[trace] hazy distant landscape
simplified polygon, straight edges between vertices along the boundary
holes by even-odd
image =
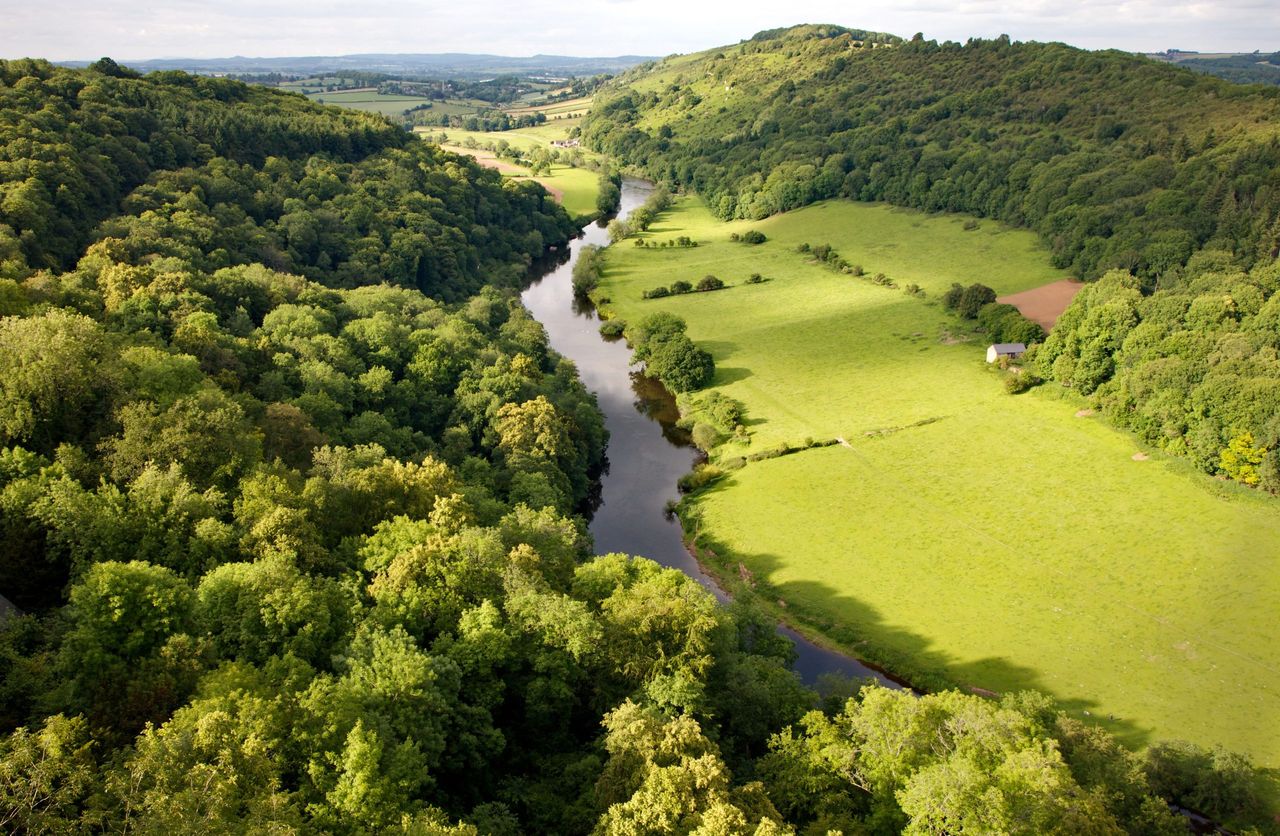
[[[0,827],[15,832],[559,834],[1280,833],[1280,52],[1080,47],[1049,38],[936,38],[828,24],[781,25],[651,57],[357,51],[337,56],[59,61],[0,58],[0,764]],[[1238,15],[1202,8],[1204,43],[1241,45]],[[1054,27],[1102,26],[1065,11]],[[552,26],[527,42],[562,48]],[[629,43],[600,27],[598,49]],[[647,32],[631,7],[608,12]],[[692,10],[674,41],[704,24]]]

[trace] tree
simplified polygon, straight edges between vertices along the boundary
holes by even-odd
[[[98,424],[108,415],[119,380],[112,343],[99,324],[85,316],[55,309],[33,317],[0,319],[0,437],[7,443],[24,442],[37,452],[51,452],[62,441],[79,441],[98,432]]]
[[[1268,451],[1264,447],[1256,446],[1252,433],[1246,431],[1233,437],[1226,448],[1220,452],[1220,468],[1228,477],[1255,487],[1261,480],[1260,467]]]
[[[56,715],[46,719],[38,731],[20,728],[0,742],[0,827],[11,832],[42,833],[77,833],[94,824],[94,815],[87,809],[90,796],[98,790],[99,782],[93,751],[95,743],[83,718]]]
[[[646,362],[646,369],[648,373],[658,378],[674,393],[692,391],[708,384],[714,376],[715,370],[714,360],[709,353],[697,346],[685,336],[681,335],[661,343]]]

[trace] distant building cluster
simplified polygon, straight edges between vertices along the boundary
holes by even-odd
[[[556,140],[552,140],[550,144],[554,147],[563,148],[575,148],[580,146],[580,140],[575,138],[576,139]]]

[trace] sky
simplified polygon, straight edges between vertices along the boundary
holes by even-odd
[[[540,53],[577,56],[664,55],[734,43],[760,30],[802,23],[833,23],[909,36],[918,31],[938,41],[1009,35],[1016,40],[1061,41],[1088,49],[1111,48],[1149,52],[1173,48],[1218,51],[1280,51],[1280,0],[1129,0],[1122,2],[1091,0],[757,0],[714,2],[695,0],[579,0],[575,3],[534,0],[480,2],[423,0],[136,0],[0,0],[0,57],[43,57],[52,60],[94,59],[105,54],[122,61],[167,57],[264,57],[366,53],[466,52],[524,56]]]

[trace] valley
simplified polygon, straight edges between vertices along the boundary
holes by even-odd
[[[1038,687],[1136,745],[1172,735],[1225,744],[1270,763],[1280,759],[1280,729],[1262,730],[1246,718],[1273,710],[1280,687],[1280,660],[1264,614],[1280,608],[1280,575],[1274,572],[1274,544],[1280,541],[1280,512],[1270,500],[1196,474],[1087,414],[1082,398],[1054,386],[1011,397],[984,361],[980,335],[954,341],[959,322],[934,301],[952,282],[984,281],[1004,295],[1059,279],[1031,234],[987,222],[967,232],[960,217],[932,216],[878,205],[827,202],[758,222],[718,223],[695,198],[687,198],[637,237],[656,241],[687,234],[698,247],[660,250],[614,245],[601,289],[609,314],[630,322],[659,309],[682,316],[694,340],[714,355],[718,371],[710,389],[744,403],[749,443],[729,439],[713,450],[712,463],[722,467],[779,444],[840,437],[848,443],[745,464],[686,501],[683,515],[715,557],[717,574],[732,584],[744,564],[771,610],[903,675],[999,692]],[[712,272],[731,285],[726,290],[643,301],[641,291],[677,276],[695,279]],[[805,241],[829,244],[869,275],[855,278],[809,262],[793,248]],[[923,300],[870,282],[875,272],[926,288]],[[751,228],[766,234],[767,242],[752,247],[728,239]],[[767,281],[743,284],[756,271]]]

